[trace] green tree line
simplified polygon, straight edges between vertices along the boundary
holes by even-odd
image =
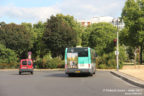
[[[32,53],[32,57],[34,60],[37,67],[38,68],[63,68],[64,66],[64,52],[65,48],[70,47],[82,46],[83,47],[90,47],[94,49],[98,55],[97,60],[97,67],[100,68],[116,68],[116,58],[114,52],[116,49],[116,47],[114,43],[114,39],[116,39],[116,36],[117,28],[112,25],[113,24],[101,22],[101,23],[92,24],[86,27],[84,27],[79,23],[76,21],[74,17],[69,15],[57,14],[56,16],[52,16],[45,22],[39,22],[36,24],[27,23],[15,24],[14,23],[6,24],[5,22],[1,22],[0,25],[0,68],[17,68],[19,64],[19,60],[25,58],[27,58],[27,54],[30,50]],[[143,35],[144,33],[142,25],[143,25],[143,9],[142,5],[143,3],[144,5],[143,0],[127,0],[123,9],[122,14],[122,19],[123,19],[125,23],[125,27],[124,29],[120,31],[120,67],[122,67],[124,61],[131,59],[132,50],[136,47],[140,47],[141,49],[141,61],[142,59],[142,54],[144,46],[143,41],[144,43],[144,37]],[[138,12],[135,10],[139,10]]]
[[[27,54],[30,50],[32,53],[32,57],[35,61],[37,65],[37,67],[41,68],[54,67],[53,65],[55,65],[55,67],[60,67],[64,66],[64,61],[63,63],[64,55],[64,51],[66,47],[74,47],[77,45],[81,45],[81,34],[82,30],[81,26],[74,18],[74,17],[69,15],[65,16],[61,14],[57,14],[56,16],[51,16],[50,19],[47,20],[47,22],[39,22],[36,24],[27,23],[15,24],[14,23],[6,24],[5,22],[1,22],[0,25],[0,42],[1,46],[0,53],[0,64],[1,68],[9,68],[12,66],[6,66],[9,65],[19,65],[18,63],[20,59],[27,58]],[[60,62],[61,64],[55,64],[56,62]],[[7,59],[10,58],[12,59]]]

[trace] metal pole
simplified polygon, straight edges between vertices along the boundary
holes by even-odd
[[[116,47],[117,52],[116,56],[117,66],[117,71],[119,71],[119,36],[118,29],[119,31],[118,26],[119,22],[117,18],[117,49]]]
[[[119,45],[118,47],[119,39],[118,37],[119,35],[117,30],[117,49],[116,47],[117,51],[116,59],[117,61],[117,71],[119,71]]]

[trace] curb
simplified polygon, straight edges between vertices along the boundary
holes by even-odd
[[[109,72],[116,70],[114,69],[96,69],[96,71],[111,71]]]
[[[0,71],[18,71],[20,69],[0,69]]]
[[[61,68],[57,69],[34,69],[34,71],[65,71],[65,69],[64,68]],[[110,71],[108,72],[113,71],[116,69],[96,69],[96,71]],[[19,71],[19,69],[0,69],[0,71]]]
[[[64,71],[66,69],[34,69],[34,71]]]
[[[66,69],[34,69],[34,71],[64,71]],[[0,71],[19,71],[19,69],[0,69]]]
[[[129,83],[139,87],[144,88],[144,81],[131,76],[120,72],[114,71],[110,71],[110,73],[120,78]]]

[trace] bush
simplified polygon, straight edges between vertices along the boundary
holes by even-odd
[[[41,58],[37,57],[35,64],[35,67],[38,68],[44,68],[44,66]]]
[[[96,63],[98,67],[98,68],[103,69],[101,68],[111,69],[115,69],[117,65],[116,64],[116,56],[114,52],[109,52],[111,53],[104,54],[101,56],[97,57],[96,62]],[[125,46],[120,46],[119,49],[120,53],[119,51],[119,68],[122,68],[123,67],[123,63],[126,59],[127,61],[128,56],[126,52],[126,50]]]
[[[124,45],[123,45],[119,47],[120,51],[119,58],[121,61],[122,62],[128,60],[128,54]]]
[[[57,68],[58,64],[58,61],[60,61],[56,58],[52,58],[54,59],[51,59],[47,61],[47,65],[46,68],[51,68],[49,69]]]
[[[46,68],[51,68],[49,69],[58,68],[64,68],[64,61],[59,57],[58,57],[48,60],[46,66],[47,64]]]
[[[116,68],[116,60],[114,59],[110,59],[109,61],[108,59],[107,66],[110,70],[111,69]]]
[[[112,52],[108,54],[103,54],[103,56],[97,58],[98,68],[103,69],[112,69],[116,68],[116,57],[114,53],[115,52]],[[118,65],[122,66],[121,63]]]
[[[108,67],[104,64],[100,64],[99,67],[101,69],[106,69]]]
[[[61,57],[57,57],[53,58],[48,54],[46,55],[41,59],[42,58],[37,58],[36,62],[37,66],[37,68],[48,68],[52,69],[57,68],[64,68],[64,64],[65,64],[64,60],[61,59]]]
[[[16,68],[18,65],[18,61],[17,54],[12,50],[5,47],[4,45],[0,44],[0,68]]]

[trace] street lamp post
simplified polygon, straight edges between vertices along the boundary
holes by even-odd
[[[117,37],[116,42],[116,49],[115,53],[116,57],[117,69],[118,72],[119,70],[119,30],[121,30],[124,26],[123,20],[122,22],[118,17],[117,19],[113,19],[112,24],[113,22],[114,26],[118,27],[117,28],[116,36],[117,35],[116,39]]]
[[[117,42],[116,53],[116,57],[117,67],[117,71],[119,71],[119,31],[118,33],[119,29],[118,27],[119,23],[119,19],[117,19]]]
[[[116,41],[117,39],[116,44],[116,49],[115,53],[116,57],[117,69],[118,72],[119,70],[119,27],[120,23],[118,22],[120,22],[119,17],[117,20],[116,18],[113,22],[116,27],[117,27],[117,33],[116,33],[117,35],[116,39],[117,37]]]

